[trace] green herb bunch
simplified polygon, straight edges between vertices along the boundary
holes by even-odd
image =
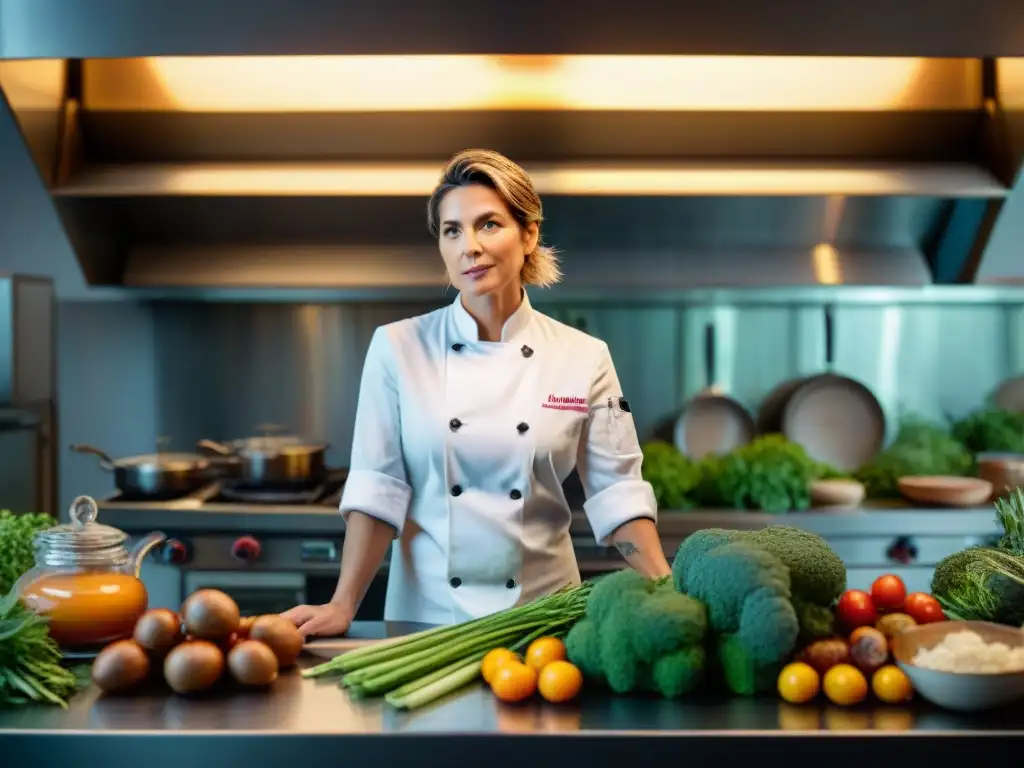
[[[35,565],[34,540],[36,534],[55,525],[55,520],[47,514],[14,514],[7,510],[0,510],[0,594],[6,595],[10,591],[17,580]]]
[[[50,637],[45,619],[29,611],[18,601],[16,593],[10,590],[0,602],[0,708],[35,703],[47,703],[67,708],[68,700],[80,686],[80,681],[75,672],[61,665],[62,655],[57,643]]]
[[[899,477],[911,475],[950,475],[961,476],[969,474],[974,466],[974,460],[969,450],[953,436],[948,428],[921,418],[907,415],[902,418],[896,435],[891,444],[855,474],[856,479],[863,483],[870,498],[896,498],[900,496],[897,483]]]

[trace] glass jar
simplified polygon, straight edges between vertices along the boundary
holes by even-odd
[[[29,610],[47,617],[51,637],[64,649],[89,649],[132,636],[136,622],[148,607],[148,593],[139,576],[142,560],[151,549],[165,540],[164,533],[152,533],[139,541],[131,551],[126,548],[127,534],[119,529],[97,523],[98,507],[92,497],[80,496],[71,504],[69,524],[56,526],[38,533],[35,538],[35,567],[21,577],[15,587],[22,602]]]

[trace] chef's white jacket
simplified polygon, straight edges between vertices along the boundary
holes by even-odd
[[[340,505],[342,516],[356,510],[386,522],[396,528],[386,596],[385,620],[451,624],[499,611],[581,581],[570,534],[571,513],[560,485],[576,466],[587,497],[584,508],[597,540],[605,545],[615,528],[635,518],[656,519],[657,507],[653,490],[641,477],[642,454],[632,417],[605,343],[534,310],[525,294],[520,307],[505,324],[500,342],[480,341],[477,325],[457,297],[451,306],[376,328],[365,360],[356,415],[350,469]]]

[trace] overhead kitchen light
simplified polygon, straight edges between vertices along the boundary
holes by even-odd
[[[590,164],[526,165],[538,192],[543,195],[710,196],[757,195],[787,196],[829,195],[889,196],[894,195],[953,195],[963,198],[998,198],[1007,195],[1007,189],[981,167],[963,162],[940,165],[863,163],[840,166],[827,164],[754,162],[742,164],[699,162],[686,163],[668,162],[655,165]],[[325,163],[261,163],[97,165],[81,168],[71,181],[54,189],[60,197],[237,196],[427,197],[438,179],[438,164]]]
[[[915,285],[958,280],[1006,197],[1020,168],[1024,69],[1011,62],[963,59],[792,56],[246,56],[107,58],[64,62],[66,67],[0,62],[0,79],[91,284],[190,289],[330,288],[351,295],[435,295],[445,284],[423,224],[423,205],[446,157],[467,146],[492,146],[524,164],[545,200],[546,237],[561,249],[569,290],[584,296],[728,286]],[[623,275],[622,252],[636,268]]]
[[[487,110],[504,109],[728,111],[849,111],[970,109],[980,107],[980,60],[852,57],[681,56],[492,56],[337,56],[173,57],[86,60],[83,64],[83,107],[96,110],[241,113],[418,110]]]

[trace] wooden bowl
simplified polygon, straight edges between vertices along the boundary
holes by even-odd
[[[808,487],[812,505],[816,507],[857,507],[862,503],[865,497],[865,488],[863,484],[855,480],[837,479],[815,480]]]
[[[916,692],[924,699],[943,708],[960,711],[977,711],[1005,705],[1024,698],[1024,671],[1000,673],[961,673],[940,671],[917,666],[912,662],[919,648],[929,649],[940,643],[946,635],[957,631],[970,630],[981,636],[986,643],[1001,642],[1013,647],[1024,645],[1024,631],[1008,626],[986,622],[964,621],[943,621],[909,628],[895,635],[892,640],[892,652],[897,664],[908,676]]]
[[[991,482],[993,487],[992,500],[1013,491],[1018,487],[1024,486],[1024,456],[1015,454],[982,453],[977,455],[978,475],[980,479]]]
[[[976,478],[952,476],[904,476],[897,480],[898,489],[903,496],[916,503],[955,507],[969,507],[985,505],[991,498],[993,487],[991,482]]]

